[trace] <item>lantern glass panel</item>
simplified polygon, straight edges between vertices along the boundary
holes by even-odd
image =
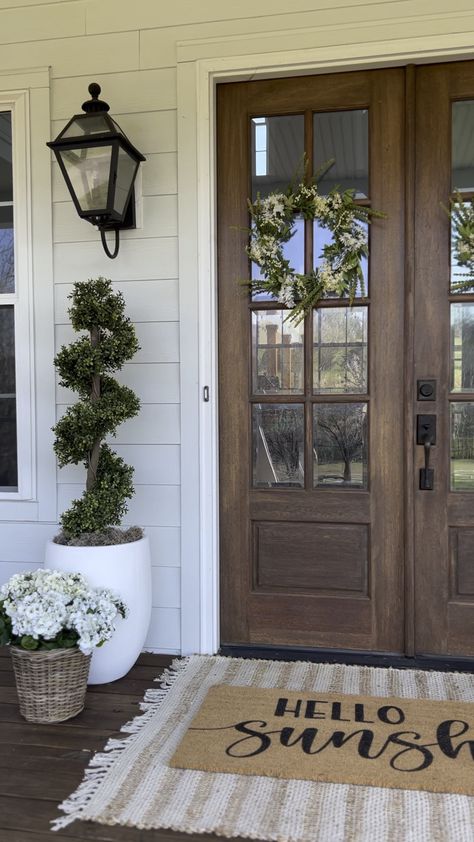
[[[106,132],[110,134],[110,125],[102,113],[84,116],[79,116],[73,120],[61,135],[62,139],[92,135]]]
[[[107,202],[111,165],[112,145],[102,145],[104,146],[61,150],[60,155],[76,197],[82,212],[107,209]]]
[[[135,175],[138,165],[137,161],[133,158],[121,147],[119,147],[118,155],[117,170],[114,205],[114,210],[121,215],[124,211],[127,198],[134,180]]]

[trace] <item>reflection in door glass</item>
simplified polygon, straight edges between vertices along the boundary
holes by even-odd
[[[252,186],[252,200],[256,199],[258,194],[263,198],[272,192],[281,191],[285,192],[290,183],[301,180],[304,174],[304,115],[291,115],[289,116],[258,116],[251,119]]]
[[[474,491],[474,402],[457,402],[451,404],[451,490],[456,491],[460,490],[467,491]]]
[[[455,251],[455,238],[456,234],[454,222],[452,220],[451,225],[451,292],[456,293],[460,293],[464,292],[469,293],[474,291],[474,278],[471,278],[472,283],[469,284],[460,291],[458,287],[460,283],[464,284],[469,278],[470,272],[467,266],[459,263]]]
[[[296,326],[287,319],[288,310],[255,310],[252,314],[252,372],[253,392],[257,394],[294,393],[302,393],[304,389],[303,373],[304,369],[304,322]]]
[[[336,161],[319,182],[320,193],[326,194],[335,187],[341,190],[354,187],[356,198],[365,198],[369,196],[369,173],[368,162],[369,158],[368,137],[368,109],[362,110],[351,110],[314,114],[314,173],[331,159]]]
[[[452,191],[474,191],[474,100],[457,101],[452,103]]]
[[[342,393],[367,393],[367,307],[341,307],[339,308],[321,308],[314,311],[313,362],[313,389],[315,393],[333,394]]]
[[[314,257],[313,262],[314,268],[318,268],[323,263],[322,251],[324,246],[332,244],[333,240],[332,233],[327,229],[321,226],[316,221],[313,223],[314,239],[314,250],[313,248]],[[363,297],[368,296],[369,292],[368,285],[368,257],[362,257],[361,262],[361,266],[363,277],[363,284],[359,282],[356,293],[356,297]],[[360,227],[365,229],[368,238],[369,237],[368,224],[364,222],[359,222]],[[334,292],[334,297],[338,297],[338,293]]]
[[[253,439],[253,487],[304,487],[304,409],[303,405],[281,404],[254,404],[253,409],[252,425]]]
[[[367,488],[367,403],[333,404],[318,404],[314,406],[313,431],[314,486],[322,487]]]
[[[474,391],[474,303],[451,303],[451,390],[455,392],[469,392]]]
[[[297,216],[294,221],[292,238],[289,241],[283,244],[283,251],[284,257],[289,263],[296,273],[304,274],[305,248],[304,225],[304,220]],[[252,300],[257,301],[267,301],[276,300],[276,297],[266,292],[256,292],[252,294]],[[251,278],[256,279],[264,277],[256,263],[251,262]]]

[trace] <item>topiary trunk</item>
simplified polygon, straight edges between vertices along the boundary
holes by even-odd
[[[79,396],[78,402],[69,408],[53,429],[56,436],[54,447],[60,466],[82,463],[87,471],[86,490],[59,519],[65,535],[74,538],[84,533],[100,532],[110,526],[119,525],[127,509],[127,500],[133,496],[133,468],[127,464],[103,442],[107,435],[114,435],[119,424],[139,413],[140,402],[132,390],[120,384],[108,374],[120,369],[139,349],[134,327],[128,318],[124,316],[124,301],[121,293],[113,293],[110,280],[100,278],[74,284],[69,312],[72,325],[76,331],[87,331],[88,335],[62,348],[55,358],[55,364],[61,378],[60,385],[74,390]]]

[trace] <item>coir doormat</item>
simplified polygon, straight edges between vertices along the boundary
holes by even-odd
[[[474,739],[468,713],[474,700],[473,675],[323,664],[238,659],[215,656],[194,656],[176,661],[145,696],[142,714],[123,727],[120,739],[113,739],[91,761],[82,784],[60,805],[64,815],[55,821],[57,831],[76,819],[112,825],[264,840],[275,842],[415,842],[440,839],[444,842],[473,842],[474,798],[452,790],[451,770],[464,767],[464,792],[471,791],[474,763],[469,742]],[[300,777],[279,777],[276,765],[273,775],[172,767],[171,762],[192,722],[207,709],[202,706],[209,693],[228,693],[229,687],[245,694],[245,706],[255,688],[260,712],[242,707],[228,719],[219,711],[218,730],[207,733],[205,755],[215,742],[227,746],[238,743],[235,753],[245,754],[268,745],[262,731],[273,742],[253,757],[236,759],[243,763],[264,760],[278,746],[298,768]],[[364,769],[382,763],[372,785],[304,779],[301,772],[307,762],[323,769],[331,755],[348,768],[353,760]],[[408,780],[414,775],[424,775],[424,770],[398,772],[390,763],[408,770],[434,755],[425,772],[433,774],[441,761],[443,765],[441,792],[409,788]],[[442,703],[442,715],[433,719],[439,736],[433,735],[422,713],[413,725],[411,705],[424,700]],[[332,742],[321,753],[306,756],[300,736],[306,728],[318,729],[318,734],[306,733],[304,748],[315,752],[333,736]],[[386,781],[392,772],[403,777],[402,790],[389,787]],[[258,736],[235,730],[235,725],[250,720]],[[345,740],[337,732],[348,735],[358,730],[368,732]],[[285,716],[275,716],[276,706],[281,698],[280,708]],[[371,757],[359,758],[359,749]],[[255,726],[255,719],[268,725]]]
[[[474,704],[470,703],[351,695],[340,693],[305,693],[283,689],[218,685],[210,688],[197,715],[192,722],[170,763],[172,767],[242,775],[268,776],[290,780],[296,779],[445,792],[453,792],[474,795]]]

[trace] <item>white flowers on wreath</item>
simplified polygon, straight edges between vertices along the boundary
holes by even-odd
[[[462,273],[458,273],[462,280],[452,282],[451,288],[452,292],[466,292],[474,290],[474,199],[465,202],[461,194],[457,193],[456,198],[451,200],[448,213],[452,221],[452,239],[451,244],[453,256],[459,267],[463,267],[466,271]]]
[[[112,636],[115,628],[114,623],[118,615],[126,616],[127,608],[119,598],[108,589],[91,587],[80,573],[69,573],[41,568],[35,571],[12,576],[9,581],[0,588],[0,644],[12,643],[28,650],[78,647],[84,654],[88,654],[96,647],[101,645]]]
[[[248,285],[253,293],[269,293],[290,310],[289,318],[296,323],[302,320],[307,312],[323,297],[335,295],[348,297],[351,304],[359,288],[361,296],[366,295],[361,260],[368,255],[368,240],[364,223],[370,222],[371,217],[384,215],[355,202],[353,189],[346,190],[341,193],[334,189],[324,196],[319,194],[316,181],[309,184],[301,183],[294,189],[290,187],[286,192],[274,192],[262,199],[259,194],[254,202],[247,201],[252,222],[247,255],[260,269],[261,277],[252,279]],[[320,265],[307,274],[297,273],[284,256],[284,245],[293,237],[295,216],[308,220],[317,220],[320,227],[328,229],[332,235],[332,242],[323,246]],[[332,161],[320,173],[332,166]]]

